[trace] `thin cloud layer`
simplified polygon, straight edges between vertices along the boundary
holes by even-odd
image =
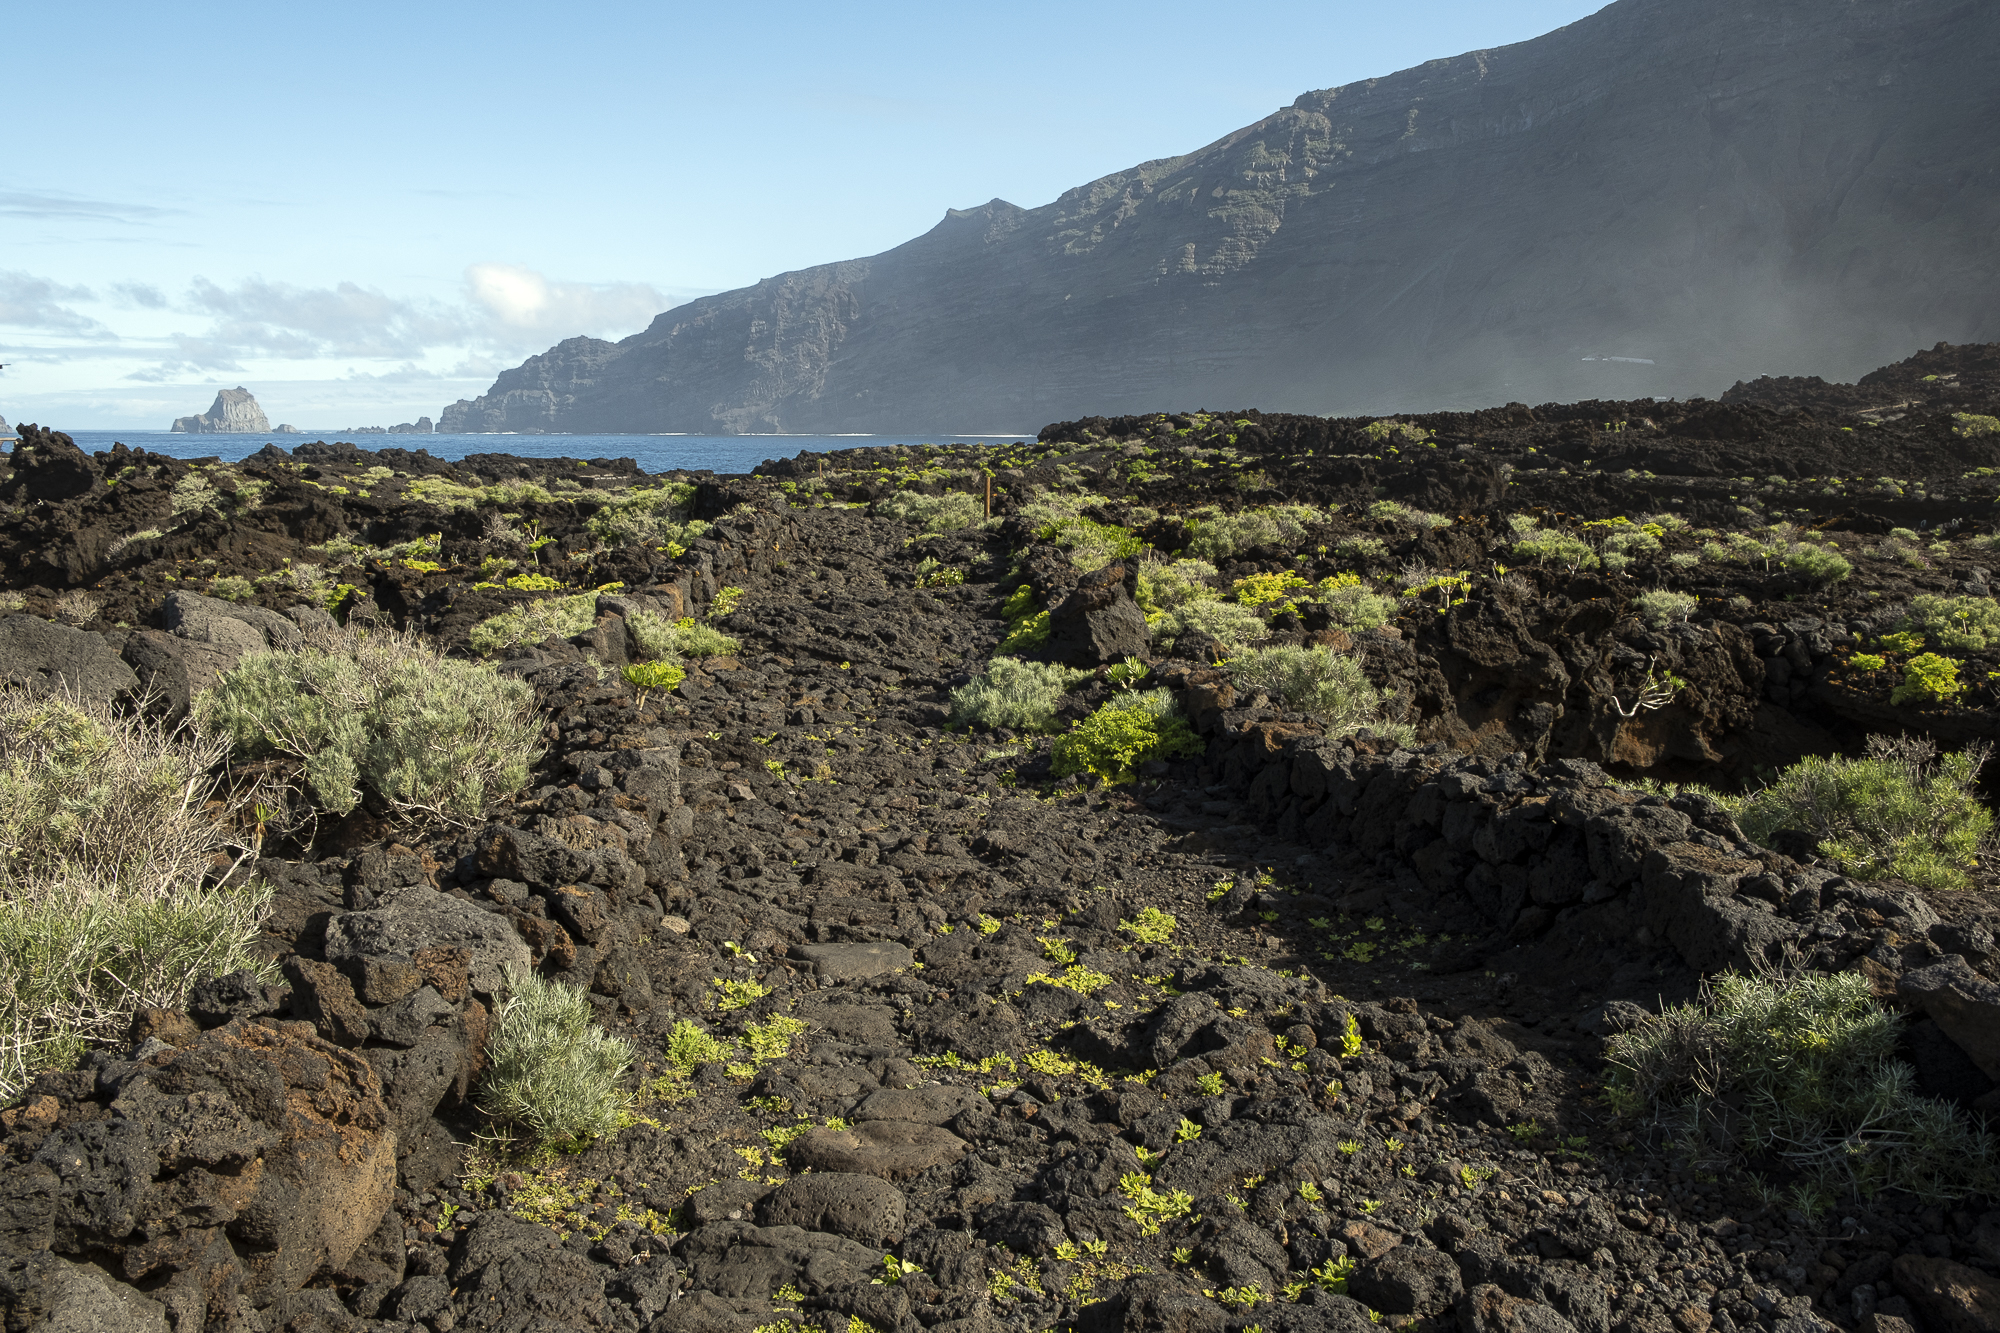
[[[94,294],[87,288],[61,285],[20,271],[0,270],[0,325],[71,335],[102,334],[106,330],[97,322],[64,303],[95,300]]]

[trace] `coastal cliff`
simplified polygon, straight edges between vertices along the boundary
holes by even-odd
[[[1979,128],[2000,112],[1988,56],[2000,43],[2000,6],[1870,0],[1836,6],[1790,0],[1750,8],[1717,0],[1620,0],[1593,16],[1533,40],[1314,93],[1197,151],[1112,173],[1032,210],[998,200],[949,214],[931,231],[881,255],[804,269],[679,306],[622,342],[573,337],[501,375],[485,395],[443,409],[444,431],[871,431],[1024,429],[1058,416],[1137,410],[1166,399],[1320,412],[1717,393],[1745,370],[1852,376],[1912,345],[2000,338],[2000,278],[1983,257],[2000,222],[2000,145]]]
[[[236,389],[218,391],[215,401],[207,413],[179,418],[174,421],[170,431],[178,433],[265,433],[271,430],[268,419],[250,392],[239,385]]]

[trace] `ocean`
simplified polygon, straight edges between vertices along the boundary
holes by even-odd
[[[426,449],[435,457],[452,460],[479,453],[505,453],[534,458],[610,459],[630,457],[647,473],[706,469],[721,473],[747,473],[763,461],[795,456],[802,451],[818,452],[861,447],[964,443],[1004,443],[1033,436],[927,435],[745,435],[741,436],[651,435],[375,434],[347,436],[309,432],[292,435],[200,435],[153,431],[72,430],[66,433],[86,452],[108,451],[115,442],[179,458],[218,457],[224,461],[239,461],[270,443],[288,449],[307,442],[349,440],[361,449]]]

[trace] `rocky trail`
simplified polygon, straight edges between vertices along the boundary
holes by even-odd
[[[547,595],[597,591],[582,632],[494,650],[501,674],[532,684],[547,724],[533,779],[471,826],[409,827],[379,808],[272,831],[252,869],[277,891],[258,946],[273,972],[209,979],[70,1071],[44,1073],[0,1118],[0,1272],[8,1329],[695,1331],[1303,1333],[1385,1324],[1470,1333],[1963,1333],[2000,1328],[2000,1212],[1990,1198],[1812,1200],[1775,1156],[1750,1173],[1691,1161],[1667,1117],[1613,1113],[1604,1043],[1722,971],[1859,973],[1910,1016],[1900,1045],[1923,1091],[1974,1115],[2000,1107],[2000,908],[1985,870],[1957,890],[1851,877],[1804,845],[1759,847],[1692,780],[1723,788],[1888,729],[1960,743],[2000,731],[2000,645],[1953,649],[1963,691],[1895,704],[1896,664],[1855,665],[1921,596],[1989,596],[2000,454],[2000,348],[1940,348],[1851,386],[1758,381],[1715,403],[1578,404],[1373,422],[1223,413],[1067,422],[1011,449],[861,452],[769,463],[754,477],[691,476],[686,540],[626,541],[606,520],[646,479],[621,460],[459,460],[313,444],[228,467],[77,450],[30,427],[7,480],[0,669],[13,683],[137,699],[170,716],[239,661],[328,621],[417,627],[464,656],[490,619]],[[1085,570],[1033,504],[1084,492],[1070,513],[1168,554],[1208,550],[1220,581],[1357,572],[1400,600],[1384,625],[1349,629],[1312,602],[1262,611],[1270,639],[1357,654],[1416,735],[1328,729],[1232,682],[1204,633],[1149,643],[1130,552]],[[629,1125],[574,1152],[521,1156],[494,1141],[476,1095],[507,965],[584,988],[602,1026],[636,1051]],[[1066,727],[1115,695],[1114,662],[1143,656],[1200,737],[1199,752],[1142,763],[1128,783],[1054,776],[1047,735],[953,725],[952,698],[1020,628],[1020,588],[1049,616],[1041,652],[1088,671],[1056,713]],[[628,683],[640,613],[702,618],[738,641],[666,689]],[[1300,533],[1223,550],[1202,507],[1313,506]],[[987,505],[999,522],[925,531],[949,495]],[[1699,599],[1662,625],[1628,609],[1661,588]],[[1583,543],[1539,560],[1514,548],[1552,530]],[[1800,548],[1838,550],[1852,574],[1833,581]],[[1662,707],[1632,703],[1664,673],[1679,683]]]

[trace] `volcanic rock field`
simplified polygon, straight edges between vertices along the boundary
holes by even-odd
[[[224,465],[119,449],[87,457],[59,433],[26,428],[0,492],[0,677],[143,707],[172,722],[245,657],[317,634],[406,630],[534,688],[542,748],[527,783],[473,820],[408,820],[366,802],[341,818],[276,820],[233,874],[273,888],[253,970],[197,981],[182,1010],[148,1009],[73,1069],[42,1073],[0,1116],[0,1280],[14,1329],[353,1330],[1298,1333],[1389,1326],[1474,1333],[1969,1333],[2000,1328],[2000,1210],[1981,1195],[1812,1198],[1780,1157],[1719,1169],[1690,1159],[1667,1117],[1613,1106],[1606,1044],[1717,974],[1857,974],[1906,1017],[1900,1045],[1922,1091],[1974,1119],[2000,1107],[2000,900],[1983,864],[1960,889],[1857,877],[1797,836],[1753,844],[1720,802],[1811,754],[1860,754],[1869,735],[1929,736],[1947,750],[2000,736],[2000,647],[1954,650],[1956,688],[1912,700],[1892,637],[1918,597],[1989,597],[2000,556],[2000,346],[1938,347],[1848,385],[1760,379],[1713,401],[1582,403],[1367,420],[1208,411],[1061,422],[1030,443],[804,454],[743,476],[641,474],[628,460],[459,459],[313,443]],[[623,1129],[555,1152],[497,1140],[478,1093],[510,966],[585,990],[600,1026],[634,1051]],[[1147,626],[1147,570],[1200,551],[1262,638],[1354,656],[1386,697],[1377,723],[1340,732],[1232,681],[1214,633]],[[1134,681],[1171,693],[1195,743],[1116,775],[1057,774],[1059,739]],[[1002,643],[1077,670],[1047,733],[955,722],[953,694],[984,674]],[[627,680],[641,614],[708,625],[738,643],[647,689]],[[594,592],[580,633],[493,644],[493,618]],[[609,522],[662,482],[682,486],[675,539]],[[1357,629],[1301,591],[1327,582],[1392,602],[1380,625]],[[1282,510],[1273,536],[1237,515]],[[1649,616],[1635,598],[1685,595]]]

